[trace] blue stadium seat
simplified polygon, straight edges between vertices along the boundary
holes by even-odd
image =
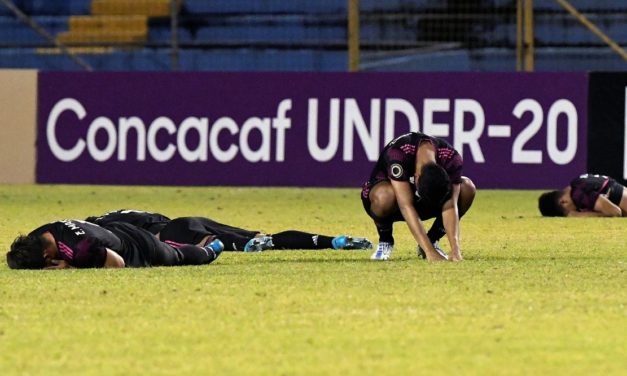
[[[535,70],[539,72],[546,71],[564,72],[573,71],[592,71],[596,70],[617,71],[624,71],[624,60],[614,52],[606,48],[536,48],[535,53]],[[471,55],[471,70],[478,71],[512,71],[516,68],[513,65],[515,61],[515,51],[507,49],[481,49],[474,51]]]
[[[378,0],[360,0],[360,10],[363,12],[386,12],[402,10],[403,11],[445,10],[449,6],[451,2],[439,0],[388,0],[384,1]],[[488,7],[499,8],[511,6],[513,4],[512,0],[488,0],[483,3],[483,7]],[[467,8],[470,9],[476,8],[478,4],[474,2],[468,2]]]
[[[375,41],[390,41],[394,42],[411,41],[418,41],[418,19],[415,19],[409,22],[397,23],[383,23],[376,20],[373,20],[361,22],[360,29],[360,36],[362,41],[366,41],[370,40]]]
[[[155,44],[170,44],[172,40],[172,31],[170,26],[166,24],[157,24],[155,25],[151,25],[148,32],[148,42]],[[189,29],[179,28],[177,30],[177,39],[180,44],[187,44],[193,41],[192,33]]]
[[[236,41],[247,42],[275,42],[288,41],[307,43],[323,41],[339,41],[346,40],[346,26],[341,24],[333,25],[326,25],[308,19],[302,16],[281,17],[279,20],[265,17],[241,16],[243,17],[227,17],[219,22],[208,22],[206,26],[199,27],[195,35],[195,41],[202,42]]]
[[[464,50],[455,50],[453,51],[427,52],[423,51],[402,55],[390,55],[385,57],[377,56],[370,56],[366,55],[362,57],[361,65],[363,70],[368,71],[467,71],[471,69],[471,59],[468,51]]]
[[[181,70],[228,71],[342,71],[346,69],[346,53],[341,51],[288,50],[254,49],[241,48],[243,49],[221,49],[208,51],[198,50],[183,51],[181,55]]]
[[[574,18],[569,16],[559,17],[548,15],[544,15],[535,18],[535,26],[534,31],[536,39],[541,43],[591,44],[590,43],[601,44],[600,39],[587,28]],[[604,15],[601,17],[597,15],[589,15],[588,19],[601,29],[604,33],[622,44],[627,43],[627,14],[623,15]]]
[[[88,14],[90,10],[91,0],[67,0],[63,1],[49,0],[14,0],[13,2],[20,10],[29,15],[59,15],[82,14]],[[4,5],[0,5],[0,14],[13,14]]]
[[[339,51],[244,49],[226,49],[210,50],[190,49],[180,51],[179,62],[180,70],[187,71],[343,71],[347,65],[345,52]],[[81,55],[96,71],[160,71],[171,70],[171,51],[166,49],[142,49],[133,51],[120,51],[109,54],[97,54]],[[71,71],[82,69],[68,57],[60,54],[41,55],[36,53],[34,49],[0,49],[0,68],[13,68],[17,65],[23,68],[46,70],[64,70]]]
[[[150,71],[166,71],[171,69],[171,58],[170,51],[165,49],[144,49],[137,53],[132,54],[128,58],[130,59],[129,63],[125,65],[125,70]]]
[[[68,14],[75,15],[82,15],[89,14],[91,10],[91,0],[69,0],[67,2],[68,10]]]
[[[11,16],[0,16],[0,46],[45,46],[50,44],[47,40],[40,35],[28,25]],[[57,33],[67,29],[68,25],[68,17],[64,16],[40,16],[32,18],[35,22],[53,36]]]
[[[183,5],[184,13],[199,14],[224,14],[228,13],[235,14],[248,14],[252,13],[263,14],[308,13],[327,13],[332,14],[346,11],[346,1],[330,0],[291,0],[287,1],[283,0],[219,0],[215,1],[199,0],[185,0]]]
[[[4,6],[6,5],[1,4],[0,5],[0,16],[12,16],[13,14],[13,12],[8,8]]]
[[[500,41],[503,43],[508,43],[512,46],[516,44],[516,33],[517,25],[514,23],[509,23],[507,24],[501,24],[497,25],[490,31],[485,33],[486,38],[495,41]]]
[[[412,55],[403,56],[392,59],[375,59],[364,57],[362,63],[364,70],[371,71],[488,71],[492,72],[505,71],[514,71],[516,58],[514,50],[501,48],[487,48],[485,49],[476,49],[471,52],[464,50],[433,52],[423,52]],[[535,56],[535,71],[590,71],[595,70],[624,71],[624,62],[618,55],[607,49],[601,48],[537,48]]]
[[[24,69],[57,70],[76,70],[79,68],[65,56],[55,55],[51,55],[43,57],[37,54],[34,49],[24,48],[18,49],[0,49],[0,68],[14,68],[18,67]]]
[[[625,62],[619,55],[607,48],[541,48],[536,50],[535,65],[536,71],[596,71],[625,71]]]

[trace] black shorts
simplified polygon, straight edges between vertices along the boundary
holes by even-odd
[[[384,218],[377,217],[371,210],[371,203],[369,198],[369,194],[372,188],[377,184],[383,181],[388,181],[386,180],[379,180],[377,181],[369,181],[364,184],[360,193],[362,204],[367,214],[377,222],[388,222],[386,223],[404,221],[402,214],[398,208],[394,213]],[[417,212],[421,220],[424,220],[440,216],[442,211],[442,206],[434,205],[425,200],[416,200],[415,198],[413,205]]]
[[[110,231],[117,236],[122,242],[122,250],[115,250],[124,260],[127,267],[171,266],[176,265],[181,265],[183,257],[177,249],[167,244],[160,241],[152,234],[146,230],[127,223],[117,222],[112,222],[101,226]]]
[[[609,201],[618,206],[620,206],[620,202],[623,196],[623,192],[624,188],[620,183],[614,181],[610,186],[608,189],[607,194]]]
[[[224,239],[229,236],[236,236],[248,240],[254,238],[260,231],[251,231],[223,224],[204,217],[180,217],[172,220],[160,231],[159,238],[164,241],[172,241],[180,243],[193,244],[198,244],[205,236],[210,236],[210,239],[217,238],[223,241],[226,246],[227,240]]]

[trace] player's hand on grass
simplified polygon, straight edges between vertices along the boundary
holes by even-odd
[[[67,261],[63,260],[52,260],[49,262],[52,264],[48,266],[44,269],[62,269],[73,268]]]
[[[455,252],[451,252],[449,255],[449,261],[457,262],[463,260],[463,258],[461,254],[461,252],[457,251]]]
[[[440,249],[437,243],[432,243],[428,245],[424,248],[418,244],[417,251],[419,257],[428,261],[444,261],[448,260],[448,257],[444,251]]]
[[[447,261],[447,259],[441,256],[437,255],[438,256],[427,257],[427,261],[432,262],[436,262]]]

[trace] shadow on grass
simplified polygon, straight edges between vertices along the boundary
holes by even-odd
[[[389,260],[385,261],[379,261],[371,260],[369,252],[362,254],[362,257],[352,256],[348,258],[343,254],[340,258],[340,254],[323,254],[324,250],[312,255],[312,251],[308,251],[304,254],[297,251],[267,251],[259,254],[240,255],[232,265],[238,265],[242,263],[261,264],[293,263],[298,264],[364,264],[370,263],[374,264],[405,263],[432,264],[440,264],[440,262],[435,262],[431,263],[415,256],[405,255],[400,255]],[[538,262],[562,262],[566,260],[575,262],[586,261],[609,261],[609,258],[601,255],[580,255],[576,256],[568,255],[553,255],[545,257],[539,257],[532,255],[470,255],[465,257],[464,261],[455,264],[462,265],[468,263]],[[251,257],[251,261],[243,259],[244,257]],[[227,264],[231,265],[231,261]]]

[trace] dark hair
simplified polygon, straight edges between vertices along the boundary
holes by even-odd
[[[441,206],[446,200],[450,198],[451,192],[451,181],[445,169],[433,162],[422,167],[417,186],[417,192],[421,199],[425,199],[433,203]]]
[[[8,266],[13,269],[43,269],[46,265],[46,261],[43,255],[43,252],[48,242],[43,237],[34,235],[20,235],[12,243],[9,251],[6,256]]]
[[[564,216],[564,211],[559,202],[563,191],[555,190],[553,191],[545,192],[540,196],[538,201],[539,205],[539,209],[542,215],[550,217],[560,217]]]

